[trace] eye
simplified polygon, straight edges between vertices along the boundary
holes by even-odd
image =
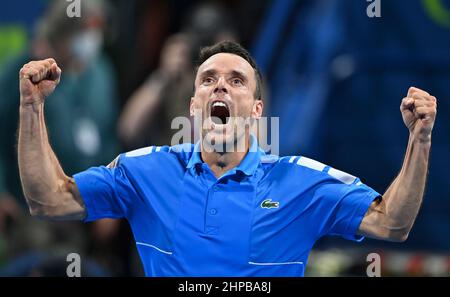
[[[232,84],[238,86],[242,86],[243,84],[243,83],[242,79],[238,78],[233,78],[232,80]]]
[[[214,81],[215,80],[211,77],[206,77],[202,79],[202,83],[207,85],[213,83]]]

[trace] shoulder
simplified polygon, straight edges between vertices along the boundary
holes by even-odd
[[[150,146],[137,149],[120,154],[108,167],[114,167],[122,165],[124,166],[129,165],[133,165],[160,164],[164,166],[175,163],[186,165],[192,155],[194,149],[194,145],[190,143],[185,143],[187,144],[183,144],[172,146],[164,145],[166,146]]]
[[[100,54],[97,58],[92,61],[91,66],[91,71],[96,71],[103,74],[107,74],[108,77],[113,76],[111,75],[116,72],[112,71],[114,70],[113,64],[112,63],[108,56],[104,55],[105,54]]]
[[[273,167],[283,171],[289,176],[293,177],[304,176],[312,177],[314,176],[320,179],[331,179],[348,185],[359,182],[358,178],[350,174],[332,167],[316,160],[303,156],[287,156],[275,158],[268,154],[268,162],[265,164],[272,164]],[[264,166],[263,157],[260,161]]]

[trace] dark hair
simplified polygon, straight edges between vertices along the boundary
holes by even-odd
[[[205,47],[201,49],[197,60],[195,64],[195,71],[194,73],[196,77],[199,68],[204,62],[212,56],[219,53],[227,53],[234,54],[241,57],[247,61],[251,65],[254,70],[256,81],[256,87],[255,91],[254,96],[257,100],[261,100],[262,94],[261,96],[262,77],[261,73],[254,59],[246,49],[239,44],[235,42],[231,41],[222,41],[211,46]]]

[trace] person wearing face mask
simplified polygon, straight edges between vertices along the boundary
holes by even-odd
[[[88,65],[91,61],[95,59],[100,50],[102,46],[103,40],[103,36],[101,31],[97,29],[89,29],[76,34],[71,40],[70,45],[73,57],[83,65]]]
[[[1,95],[0,106],[1,137],[0,154],[0,235],[6,244],[6,260],[33,250],[52,252],[56,249],[66,255],[66,251],[83,253],[88,247],[86,243],[86,227],[81,224],[58,224],[43,222],[30,221],[25,214],[26,207],[21,189],[16,159],[16,124],[19,116],[17,111],[18,93],[17,73],[23,64],[31,59],[43,59],[56,56],[65,74],[61,81],[60,89],[52,95],[52,101],[46,104],[46,122],[52,131],[50,136],[54,142],[56,151],[60,153],[60,162],[72,173],[101,162],[105,162],[117,154],[117,143],[115,135],[115,122],[118,109],[117,95],[114,71],[110,62],[101,51],[104,43],[104,27],[107,8],[103,0],[80,1],[82,17],[69,18],[66,11],[68,3],[64,1],[56,1],[50,2],[48,9],[37,25],[33,39],[27,51],[7,61],[1,70],[0,77],[0,91]],[[90,237],[106,241],[117,231],[118,223],[110,220],[89,227]]]

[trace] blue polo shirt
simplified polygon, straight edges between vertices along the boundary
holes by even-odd
[[[206,163],[202,161],[198,145],[188,144],[158,147],[152,146],[119,155],[114,165],[91,168],[74,176],[87,210],[86,222],[104,218],[125,218],[129,221],[144,268],[146,276],[303,276],[309,253],[317,240],[326,235],[338,235],[351,240],[359,241],[363,238],[355,234],[371,202],[381,195],[362,183],[358,178],[303,156],[279,157],[265,154],[258,146],[257,141],[252,137],[250,150],[238,166],[217,179]]]

